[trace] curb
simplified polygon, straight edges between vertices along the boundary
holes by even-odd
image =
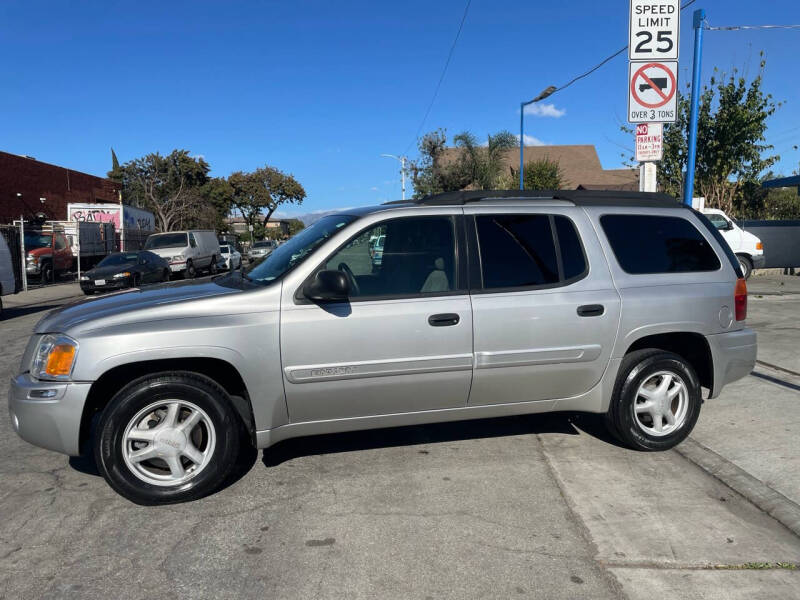
[[[800,506],[779,492],[774,490],[727,459],[690,437],[674,448],[679,454],[741,495],[746,499],[781,523],[796,535],[800,537]]]

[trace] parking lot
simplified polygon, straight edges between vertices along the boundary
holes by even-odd
[[[263,452],[249,452],[241,461],[238,477],[220,492],[194,503],[162,507],[139,507],[121,498],[99,477],[91,459],[71,459],[27,444],[13,433],[5,409],[0,416],[0,598],[527,598],[800,598],[800,395],[800,278],[775,275],[750,278],[749,325],[759,332],[759,362],[753,374],[727,387],[720,398],[705,403],[693,436],[674,451],[647,454],[622,448],[607,436],[601,418],[592,415],[559,413],[340,434],[284,441]],[[55,287],[32,304],[10,296],[0,333],[5,351],[0,358],[0,394],[4,398],[33,325],[49,309],[78,297],[74,284]]]

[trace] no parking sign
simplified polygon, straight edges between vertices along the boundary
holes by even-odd
[[[677,73],[678,65],[677,61],[662,61],[664,62],[629,63],[629,78],[628,121],[632,123],[653,122],[675,122],[677,114]]]

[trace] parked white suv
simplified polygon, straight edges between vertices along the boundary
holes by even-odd
[[[721,209],[703,209],[702,211],[722,235],[735,254],[740,264],[745,280],[749,277],[754,268],[763,268],[765,261],[762,242],[758,237],[744,230],[734,223]]]
[[[168,260],[171,272],[182,274],[185,279],[195,278],[198,270],[207,269],[214,275],[217,271],[217,264],[220,253],[219,242],[214,232],[209,230],[189,230],[155,234],[148,236],[144,248]]]

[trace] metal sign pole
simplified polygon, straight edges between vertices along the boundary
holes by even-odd
[[[693,14],[693,24],[695,31],[692,84],[690,117],[687,164],[684,188],[684,205],[692,206],[692,202],[695,174],[697,142],[697,125],[699,108],[700,86],[700,78],[703,34],[705,15],[705,9],[698,9]]]
[[[21,271],[23,287],[23,290],[27,292],[28,290],[27,278],[26,269],[26,256],[24,236],[24,222],[23,215],[20,215],[20,236],[21,258]]]

